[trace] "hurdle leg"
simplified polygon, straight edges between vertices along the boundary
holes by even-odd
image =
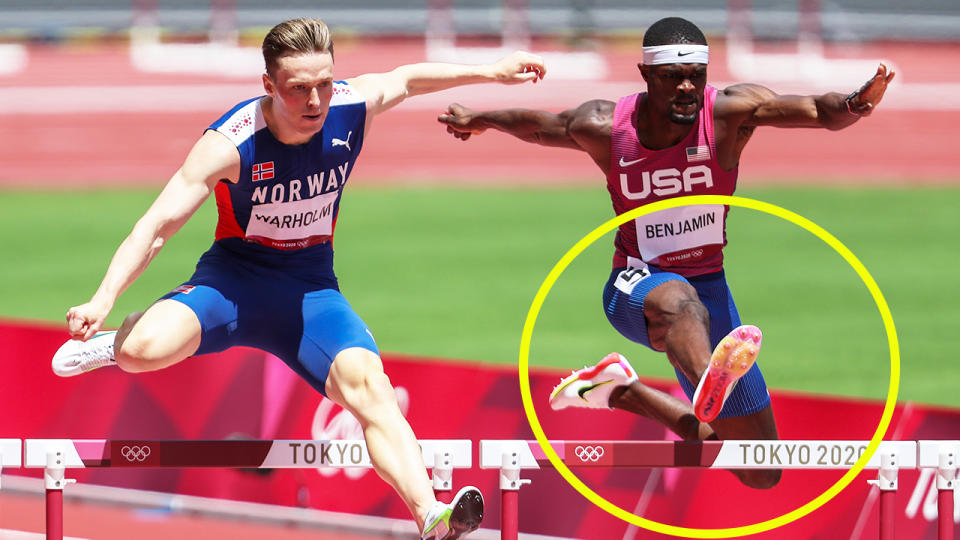
[[[44,476],[46,492],[46,540],[63,540],[63,490],[66,484],[76,481],[65,477],[64,455],[62,451],[47,452],[46,466],[44,470]]]
[[[522,485],[532,481],[528,479],[520,479],[520,458],[517,452],[506,453],[502,453],[502,464],[500,470],[501,510],[501,540],[517,540],[519,527],[519,490]]]
[[[453,456],[449,451],[444,451],[436,454],[434,458],[435,462],[432,469],[432,481],[434,493],[437,500],[443,502],[450,502],[452,490]]]
[[[878,486],[880,493],[880,502],[879,517],[880,521],[879,536],[880,540],[896,540],[895,532],[896,514],[896,491],[898,487],[898,469],[896,453],[884,453],[880,455],[881,463],[877,480],[871,482]]]
[[[955,452],[945,446],[939,451],[939,465],[937,471],[938,509],[938,540],[954,540],[954,524],[953,520],[954,508],[954,491],[957,485],[958,467]]]

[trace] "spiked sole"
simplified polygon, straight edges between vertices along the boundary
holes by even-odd
[[[713,353],[707,370],[702,377],[693,398],[694,412],[700,422],[711,422],[719,415],[728,396],[734,385],[755,363],[762,343],[762,333],[756,326],[744,325],[733,330],[719,343]]]
[[[457,494],[449,519],[449,531],[441,540],[457,540],[478,528],[483,518],[484,506],[482,494],[475,488],[466,487]]]

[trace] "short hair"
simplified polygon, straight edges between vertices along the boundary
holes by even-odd
[[[706,38],[700,29],[693,23],[685,19],[677,17],[667,17],[659,20],[652,24],[645,32],[642,45],[645,47],[652,46],[683,44],[707,45]]]
[[[273,27],[264,38],[262,45],[262,51],[267,73],[272,76],[276,69],[279,58],[286,56],[311,53],[329,53],[333,58],[333,41],[328,27],[322,20],[315,18],[299,18],[282,22]]]

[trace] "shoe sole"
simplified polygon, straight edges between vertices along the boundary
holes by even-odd
[[[455,497],[449,520],[449,531],[440,540],[457,540],[478,529],[483,517],[484,507],[482,494],[475,488],[468,487],[462,489]]]
[[[737,328],[724,337],[713,352],[708,369],[704,374],[693,397],[694,413],[699,421],[707,423],[713,421],[721,412],[729,389],[754,365],[762,344],[762,333],[756,326],[745,325]]]
[[[625,362],[621,362],[621,358],[619,354],[615,355],[611,354],[592,367],[576,372],[565,378],[555,387],[551,393],[549,400],[552,403],[556,396],[571,384],[579,380],[587,380],[597,376],[602,371],[612,364],[619,362],[629,378],[633,376],[633,372]],[[607,381],[596,384],[593,388],[606,384],[613,381]],[[580,397],[583,398],[583,393]]]

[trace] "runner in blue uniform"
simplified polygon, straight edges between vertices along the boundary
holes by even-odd
[[[89,302],[70,308],[66,318],[72,338],[52,358],[55,373],[67,377],[113,364],[128,372],[152,371],[173,365],[193,355],[211,353],[239,345],[259,348],[278,356],[322,394],[349,410],[361,423],[374,470],[398,492],[416,520],[424,538],[454,540],[478,528],[483,512],[483,499],[476,487],[463,488],[449,505],[435,500],[413,431],[401,413],[371,332],[340,293],[333,269],[332,241],[342,193],[374,117],[412,96],[480,82],[520,83],[540,80],[545,72],[541,58],[519,51],[494,64],[479,66],[427,63],[400,66],[389,73],[368,74],[341,81],[335,81],[333,45],[328,28],[320,19],[296,19],[276,25],[262,42],[266,71],[262,78],[266,95],[239,103],[209,127],[191,150],[185,161],[116,252],[100,286]],[[193,276],[144,311],[127,317],[117,332],[99,332],[119,295],[136,279],[171,236],[191,217],[211,193],[215,193],[219,214],[214,245],[200,258]]]

